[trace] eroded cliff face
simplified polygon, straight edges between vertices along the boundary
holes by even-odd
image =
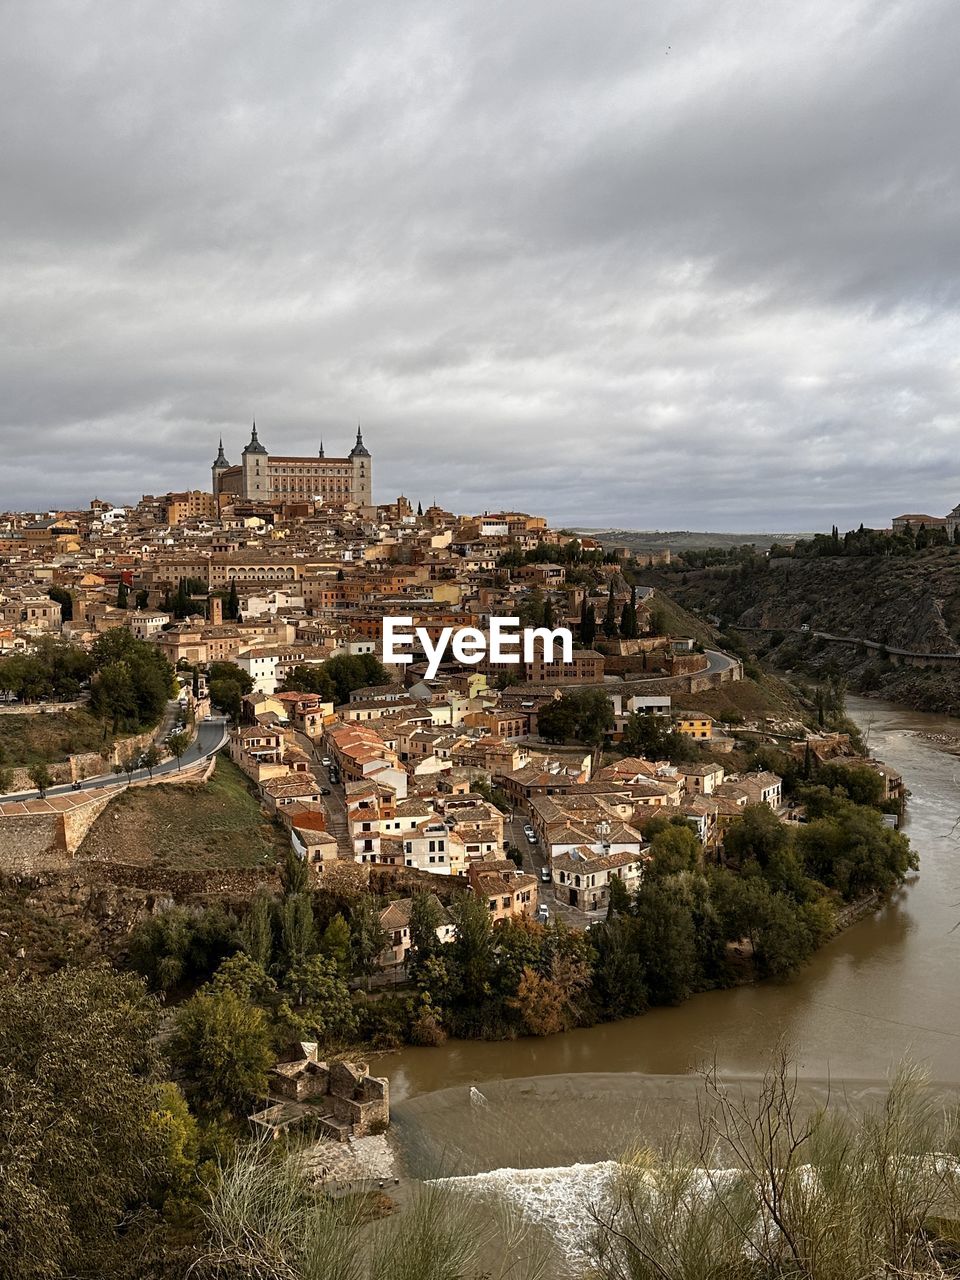
[[[922,669],[895,665],[883,655],[826,643],[798,630],[803,627],[847,637],[856,637],[919,653],[960,654],[960,547],[943,547],[905,557],[830,557],[760,560],[754,564],[657,575],[657,584],[674,595],[684,607],[720,618],[722,627],[772,628],[775,634],[741,633],[746,646],[780,669],[800,668],[814,675],[835,672],[845,675],[852,689],[890,698],[921,709],[960,714],[960,669]]]

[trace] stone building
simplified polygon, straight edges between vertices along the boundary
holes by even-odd
[[[244,449],[240,465],[231,465],[225,455],[221,438],[219,451],[212,467],[212,494],[221,506],[237,500],[271,502],[298,502],[321,501],[328,506],[344,506],[350,502],[363,507],[372,505],[372,456],[365,446],[359,426],[354,446],[346,457],[326,457],[322,442],[317,456],[301,457],[271,455],[260,441],[254,423],[250,440]]]
[[[322,1135],[344,1142],[356,1137],[382,1132],[389,1124],[389,1081],[385,1078],[371,1077],[366,1063],[337,1062],[329,1063],[318,1059],[318,1044],[311,1042],[296,1042],[268,1074],[268,1104],[249,1118],[254,1130],[275,1137],[282,1131],[310,1122]]]

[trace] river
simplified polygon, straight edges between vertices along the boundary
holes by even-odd
[[[609,1163],[632,1149],[669,1142],[680,1129],[699,1130],[700,1107],[709,1104],[698,1069],[713,1061],[725,1080],[750,1092],[782,1037],[792,1044],[803,1106],[831,1102],[857,1109],[877,1103],[892,1070],[905,1058],[924,1064],[944,1101],[955,1102],[960,1080],[960,839],[953,829],[960,810],[960,760],[916,734],[960,732],[960,721],[852,697],[847,709],[867,734],[871,752],[901,772],[910,793],[905,827],[920,855],[922,873],[882,908],[840,934],[792,981],[703,994],[676,1008],[658,1009],[642,1017],[545,1038],[493,1043],[452,1041],[435,1049],[408,1048],[370,1061],[374,1071],[391,1077],[392,1145],[402,1169],[417,1179],[463,1175],[463,1189],[516,1207],[553,1255],[548,1274],[571,1276],[585,1257],[580,1247],[592,1230],[589,1206],[603,1198],[612,1167]]]
[[[910,792],[905,828],[920,855],[921,873],[885,906],[840,934],[794,979],[784,984],[769,983],[700,995],[675,1008],[658,1009],[640,1017],[551,1037],[502,1042],[452,1041],[438,1048],[411,1048],[374,1060],[372,1066],[389,1075],[394,1103],[454,1086],[474,1085],[482,1090],[493,1081],[584,1073],[629,1073],[673,1077],[689,1074],[714,1056],[723,1074],[748,1077],[762,1073],[768,1055],[782,1036],[795,1046],[800,1073],[812,1079],[882,1080],[896,1061],[908,1056],[925,1064],[934,1080],[960,1085],[960,833],[953,830],[960,811],[960,759],[917,736],[921,732],[960,733],[960,721],[868,699],[849,698],[849,713],[868,734],[870,751],[900,771]]]

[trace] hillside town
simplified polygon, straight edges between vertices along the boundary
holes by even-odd
[[[494,923],[518,916],[585,927],[606,915],[615,888],[635,893],[650,855],[645,830],[654,816],[680,818],[696,833],[705,861],[721,861],[727,832],[751,806],[764,805],[788,822],[802,817],[786,804],[777,773],[724,767],[735,733],[710,715],[685,708],[684,698],[743,678],[740,660],[669,630],[653,592],[631,581],[638,565],[624,553],[549,526],[543,517],[510,511],[461,516],[433,504],[425,509],[403,495],[379,506],[370,501],[373,461],[360,432],[347,458],[276,458],[268,454],[254,427],[240,466],[231,468],[220,443],[210,489],[145,496],[134,506],[115,506],[96,497],[85,510],[5,515],[0,526],[0,658],[24,657],[53,642],[88,650],[123,632],[163,656],[175,675],[177,693],[158,726],[97,756],[68,753],[32,769],[7,769],[0,807],[0,870],[30,873],[73,857],[103,804],[127,785],[207,777],[221,749],[245,776],[265,815],[282,827],[314,884],[394,885],[379,920],[387,943],[378,962],[386,972],[403,972],[411,942],[411,893],[451,877],[484,902]],[[515,616],[538,626],[569,628],[576,640],[571,662],[557,664],[540,655],[509,668],[447,661],[427,680],[424,660],[385,668],[380,661],[383,618],[402,614],[435,638],[446,627],[486,628],[493,616]],[[790,750],[825,760],[852,756],[841,734],[818,736],[795,724]],[[42,712],[50,703],[17,679],[18,664],[0,661],[7,711]],[[638,724],[652,747],[670,740],[688,745],[680,754],[630,748]],[[868,762],[883,778],[884,801],[898,800],[901,784],[880,763]],[[453,929],[438,899],[438,939],[452,940]],[[567,706],[579,697],[587,729]],[[183,737],[172,758],[170,728]],[[32,821],[47,834],[23,835]]]

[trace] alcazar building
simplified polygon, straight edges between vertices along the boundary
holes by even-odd
[[[272,456],[260,441],[255,422],[250,440],[243,450],[241,464],[232,466],[225,455],[222,441],[212,468],[212,492],[218,503],[239,499],[253,501],[320,501],[331,506],[342,506],[351,502],[365,507],[372,505],[372,458],[364,443],[359,426],[354,446],[346,457],[326,457],[322,443],[316,457]]]

